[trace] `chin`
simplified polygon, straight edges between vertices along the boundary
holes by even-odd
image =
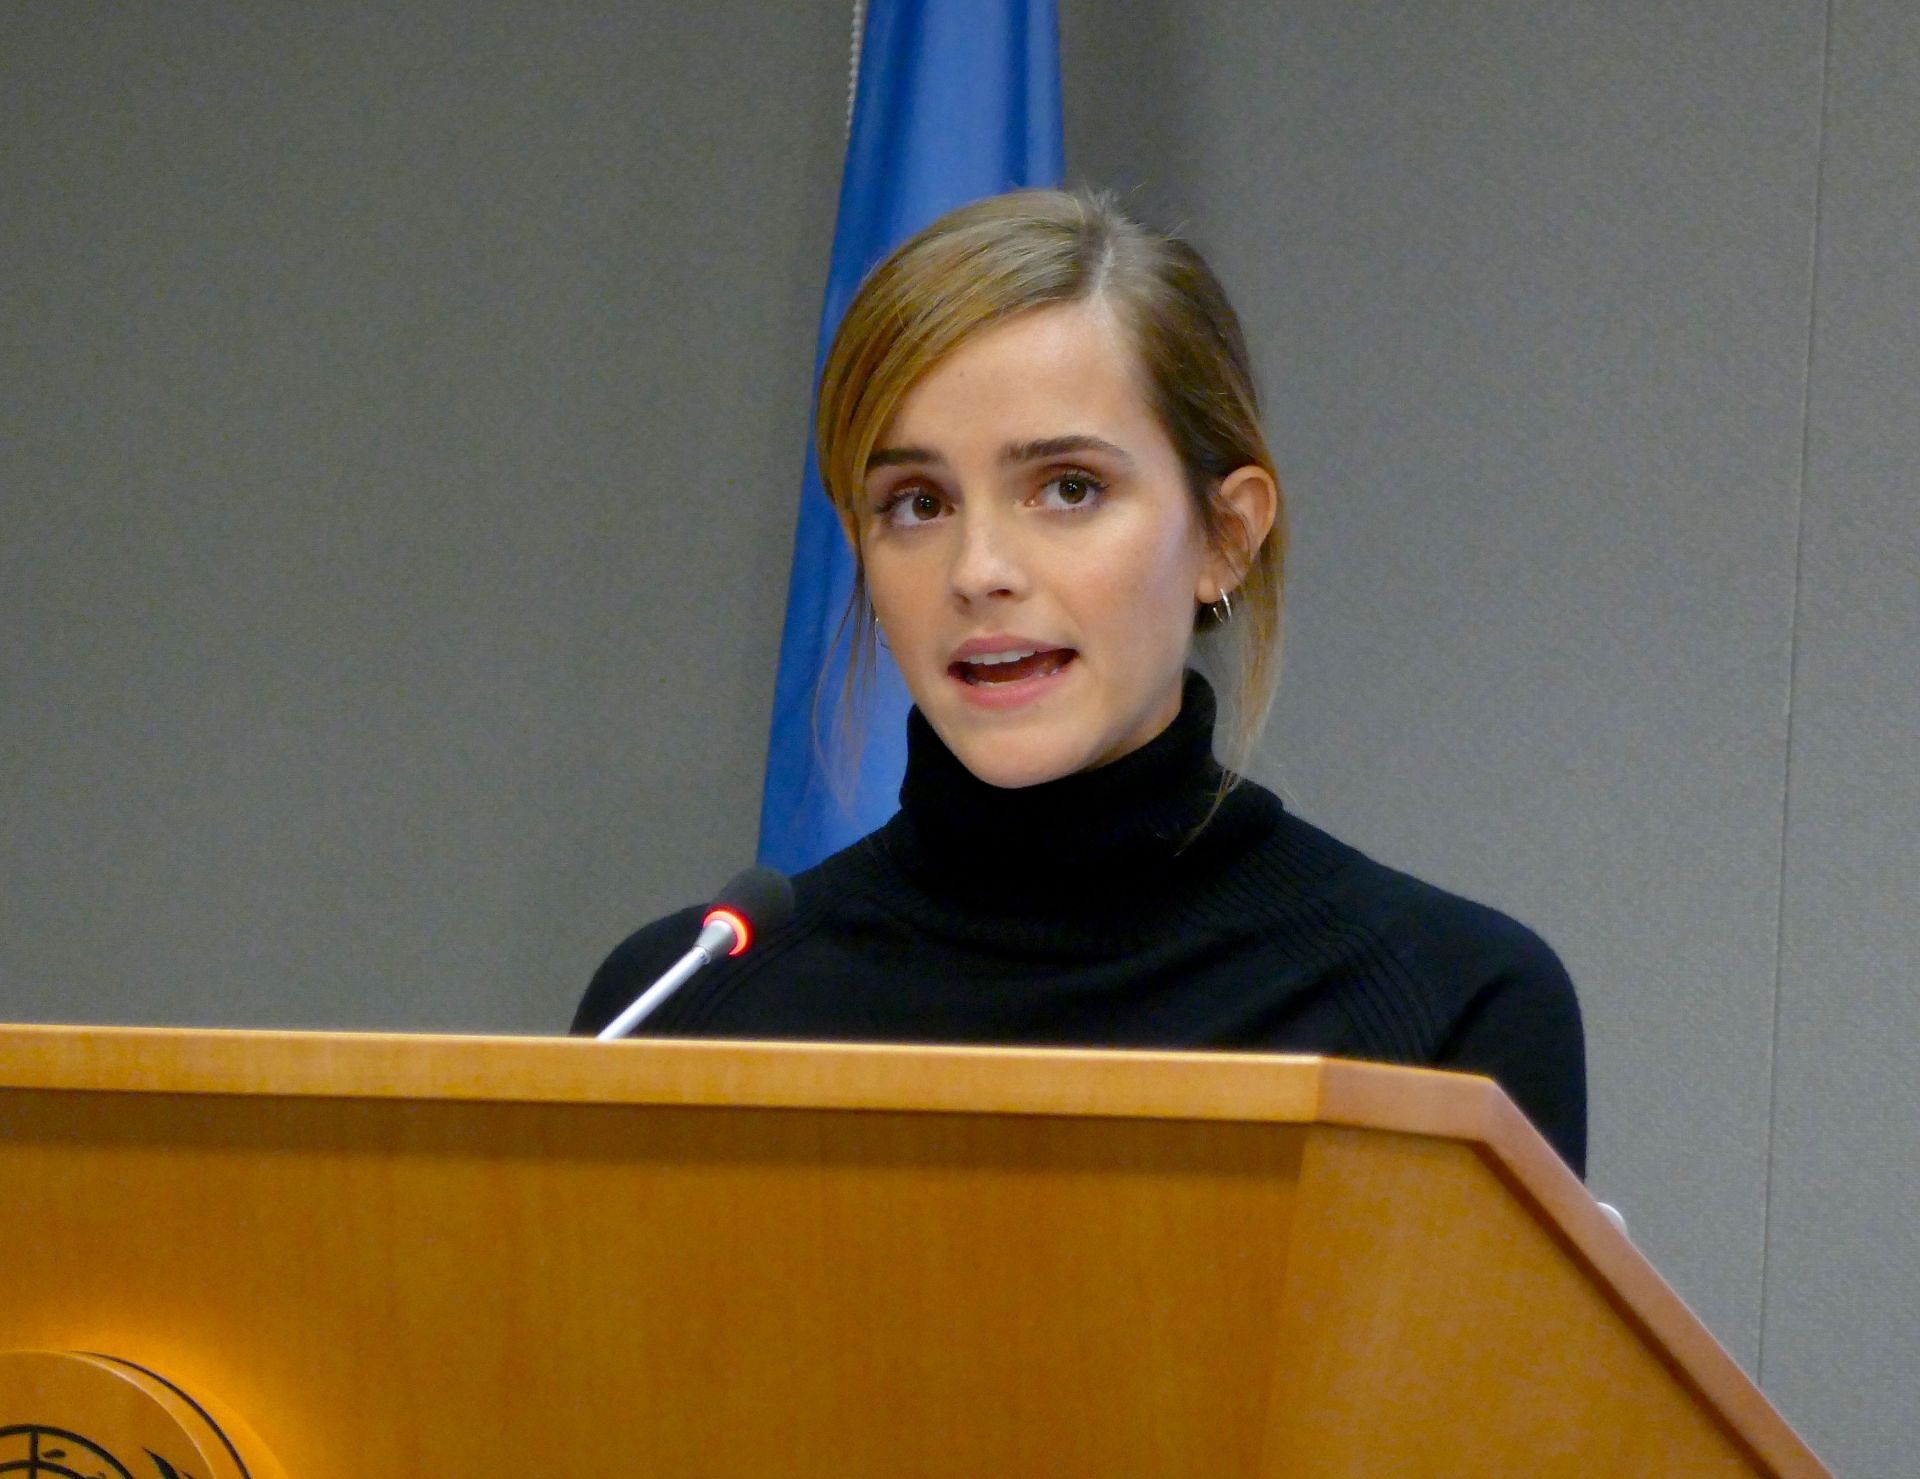
[[[1007,736],[978,736],[958,741],[947,740],[948,746],[969,772],[984,783],[1003,789],[1020,789],[1058,779],[1087,767],[1087,758],[1056,745],[1010,742]]]

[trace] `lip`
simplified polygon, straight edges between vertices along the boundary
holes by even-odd
[[[982,656],[997,654],[1002,652],[1028,650],[1037,651],[1059,650],[1062,645],[1014,635],[991,634],[970,639],[952,652],[948,662],[967,662]]]

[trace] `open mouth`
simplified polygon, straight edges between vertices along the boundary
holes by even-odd
[[[996,654],[986,654],[969,661],[950,663],[949,675],[972,686],[991,686],[1015,683],[1028,679],[1049,677],[1066,667],[1077,655],[1073,649],[1059,648],[1040,650],[1017,650]]]

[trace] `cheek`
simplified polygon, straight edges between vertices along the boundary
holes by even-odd
[[[918,561],[895,548],[869,553],[864,564],[868,601],[881,627],[881,636],[894,655],[911,687],[921,681],[922,650],[934,641],[933,632],[939,621],[938,583]]]
[[[913,585],[900,561],[883,553],[878,557],[868,556],[865,563],[865,581],[870,604],[883,622],[892,625],[908,618],[913,604],[909,598]]]
[[[898,584],[895,574],[895,564],[886,548],[871,540],[861,539],[857,544],[864,583],[870,604],[878,611],[891,604]]]
[[[1197,543],[1177,528],[1169,531],[1161,521],[1144,521],[1139,527],[1126,529],[1094,563],[1081,584],[1091,608],[1107,614],[1102,624],[1126,631],[1134,640],[1158,654],[1173,646],[1185,651],[1191,631],[1195,589],[1201,564]]]

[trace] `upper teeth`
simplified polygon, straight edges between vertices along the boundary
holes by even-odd
[[[1038,649],[1025,649],[977,656],[968,660],[972,665],[996,665],[1016,662],[1035,655]]]

